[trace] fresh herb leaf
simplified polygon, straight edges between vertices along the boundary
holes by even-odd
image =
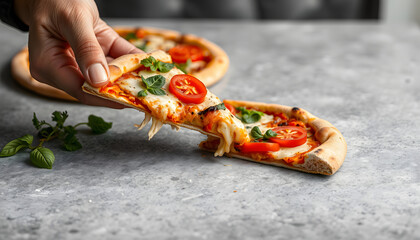
[[[242,115],[242,119],[241,120],[245,123],[250,124],[248,123],[253,123],[257,122],[261,119],[261,115],[257,113],[250,113],[252,114],[248,114]]]
[[[258,126],[254,126],[251,131],[250,133],[253,139],[254,138],[256,140],[263,138],[262,132],[261,131]]]
[[[142,60],[141,59],[141,64],[145,66],[145,67],[149,67],[151,71],[155,71],[159,70],[161,72],[165,73],[170,71],[175,65],[171,63],[165,63],[157,60],[153,57],[151,56]]]
[[[165,73],[170,71],[174,66],[175,65],[171,63],[167,63],[161,62],[159,60],[158,64],[158,68],[160,72]]]
[[[138,92],[137,96],[139,97],[143,97],[147,96],[147,90],[142,90]]]
[[[276,137],[277,135],[278,134],[270,129],[268,130],[267,130],[263,137],[264,140],[267,140],[273,137]]]
[[[112,127],[112,123],[110,122],[106,122],[100,117],[94,115],[90,115],[88,118],[88,123],[87,125],[91,128],[92,132],[96,134],[100,134],[104,133]]]
[[[45,120],[39,121],[35,113],[33,113],[33,117],[32,122],[35,128],[38,130],[44,125],[50,125],[44,121]]]
[[[155,75],[145,79],[142,75],[141,77],[142,81],[146,87],[146,90],[152,94],[157,95],[164,95],[167,93],[162,89],[161,88],[166,82],[166,78],[160,75]],[[143,90],[139,92],[138,95],[140,94],[145,96],[148,94],[143,92],[145,90]]]
[[[68,135],[64,138],[64,142],[63,147],[64,145],[65,150],[70,151],[75,151],[81,149],[82,147],[81,143],[79,141],[75,135],[74,134],[72,135]]]
[[[143,81],[147,87],[148,88],[161,88],[166,82],[166,78],[161,75],[155,75],[150,77],[149,77],[146,79],[142,78]]]
[[[62,112],[56,111],[54,113],[53,111],[52,117],[52,121],[56,122],[56,126],[60,128],[63,127],[65,121],[68,117],[68,115],[67,111]]]
[[[33,124],[38,131],[39,129],[41,125],[41,124],[36,115],[34,111],[33,115],[33,119],[32,120]]]
[[[11,141],[4,146],[0,153],[0,157],[7,157],[15,155],[18,151],[22,149],[27,148],[32,144],[33,140],[33,136],[31,135],[26,135],[24,136]]]
[[[238,107],[237,110],[241,112],[242,116],[241,121],[248,124],[250,123],[254,123],[259,121],[260,120],[262,115],[264,115],[264,113],[258,111],[252,110],[247,110],[246,108],[242,107]]]
[[[28,134],[24,136],[17,139],[27,144],[28,148],[32,143],[34,138],[33,135],[30,135]]]
[[[30,154],[30,159],[33,164],[38,167],[43,168],[51,169],[53,164],[55,160],[55,157],[53,153],[50,149],[43,147],[37,147],[37,148],[33,150]]]
[[[163,89],[159,88],[149,88],[148,90],[151,94],[156,95],[166,95],[166,93]]]
[[[156,61],[156,59],[152,56],[149,57],[144,59],[140,62],[143,66],[148,67],[154,66],[154,64]]]
[[[137,39],[137,38],[134,32],[129,32],[131,33],[126,34],[124,38],[127,40]]]

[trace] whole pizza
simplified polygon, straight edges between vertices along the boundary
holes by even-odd
[[[173,30],[144,27],[113,27],[118,34],[126,39],[140,49],[146,52],[151,52],[157,50],[162,50],[170,54],[175,65],[179,69],[185,74],[189,74],[198,78],[207,86],[214,84],[224,76],[229,66],[229,60],[226,53],[217,45],[203,38],[190,34],[183,34]],[[24,87],[39,94],[50,97],[78,101],[63,91],[43,83],[39,82],[30,75],[29,64],[29,56],[28,49],[24,48],[13,58],[11,66],[12,75],[16,81]]]

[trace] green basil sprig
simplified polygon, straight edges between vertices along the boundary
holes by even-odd
[[[147,96],[147,92],[149,92],[154,95],[165,95],[166,93],[162,88],[166,81],[165,77],[164,77],[160,75],[155,75],[147,78],[143,78],[145,77],[141,76],[142,81],[146,88],[146,90],[142,90],[137,93],[138,97],[143,97]]]
[[[246,108],[242,107],[237,107],[236,109],[241,112],[242,117],[239,119],[243,122],[247,124],[252,123],[258,122],[264,114],[265,113],[253,110],[247,110]]]
[[[270,129],[266,131],[264,135],[262,133],[258,126],[254,126],[251,131],[250,133],[252,138],[256,139],[254,140],[264,139],[262,140],[267,140],[273,137],[276,137],[277,135],[278,134]]]
[[[151,71],[156,71],[158,70],[163,73],[169,72],[174,66],[174,64],[170,63],[165,63],[157,60],[152,56],[149,57],[142,60],[141,59],[141,64],[146,67],[149,67]]]
[[[32,122],[38,132],[37,134],[40,139],[37,146],[32,146],[34,136],[29,134],[11,141],[4,146],[0,153],[0,157],[9,157],[24,149],[31,149],[30,159],[33,164],[38,167],[51,169],[55,159],[53,152],[49,149],[43,146],[44,143],[56,138],[61,140],[63,148],[68,151],[74,151],[83,147],[76,136],[77,132],[76,128],[82,125],[86,125],[90,127],[93,133],[98,134],[104,133],[112,127],[112,123],[106,122],[101,118],[91,114],[88,118],[88,122],[79,123],[73,126],[69,125],[65,126],[64,124],[69,115],[66,111],[62,112],[56,111],[52,113],[52,121],[55,122],[55,126],[43,120],[40,121],[34,112]]]

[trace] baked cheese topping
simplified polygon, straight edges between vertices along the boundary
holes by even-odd
[[[137,127],[141,129],[152,119],[152,127],[149,132],[149,138],[153,137],[162,126],[163,122],[168,121],[175,123],[182,123],[191,124],[197,127],[204,128],[203,123],[212,124],[211,130],[209,131],[223,137],[215,154],[216,156],[220,156],[234,148],[234,144],[242,144],[250,140],[247,131],[241,121],[231,114],[229,110],[217,110],[201,116],[198,113],[214,105],[221,104],[221,100],[208,90],[204,102],[197,104],[185,104],[169,91],[169,85],[172,77],[179,74],[184,74],[178,68],[172,68],[169,72],[165,73],[147,70],[140,70],[131,72],[125,74],[114,82],[121,89],[128,94],[136,97],[141,90],[146,90],[142,82],[141,76],[146,79],[155,75],[162,75],[165,79],[165,83],[162,87],[166,94],[164,95],[154,95],[150,93],[143,97],[138,98],[140,102],[149,109],[151,113],[151,117],[146,114],[145,119],[142,124]]]

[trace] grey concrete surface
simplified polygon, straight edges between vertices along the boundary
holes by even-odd
[[[132,125],[141,122],[143,114],[130,109],[116,110],[87,106],[44,98],[19,87],[10,76],[10,59],[26,42],[27,36],[0,24],[0,146],[27,133],[35,133],[31,123],[32,112],[36,112],[40,118],[49,119],[52,110],[69,111],[69,123],[84,121],[92,112],[114,123],[112,131],[100,136],[91,136],[86,130],[78,134],[84,148],[76,152],[62,151],[58,143],[46,145],[55,151],[56,161],[52,170],[39,169],[30,165],[27,153],[19,153],[13,157],[0,159],[0,239],[420,239],[420,233],[420,30],[414,26],[384,26],[373,23],[299,23],[206,21],[208,22],[130,20],[110,22],[117,25],[143,25],[174,29],[197,34],[212,40],[225,49],[230,57],[231,65],[227,77],[210,89],[221,98],[253,100],[301,107],[320,117],[328,120],[341,130],[348,143],[348,154],[343,166],[333,177],[312,175],[225,157],[214,158],[210,153],[200,151],[196,145],[205,138],[198,133],[187,130],[176,132],[165,126],[151,141],[147,140],[147,130],[137,131]]]

